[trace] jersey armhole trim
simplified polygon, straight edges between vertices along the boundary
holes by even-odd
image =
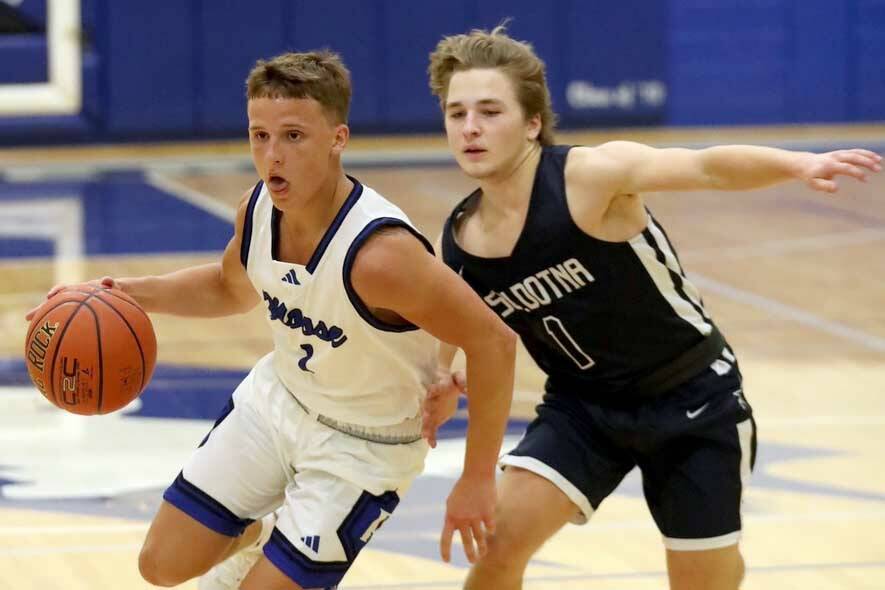
[[[411,323],[403,324],[391,324],[382,321],[374,316],[356,292],[351,282],[351,271],[357,254],[362,246],[373,233],[383,227],[401,227],[407,230],[421,242],[430,253],[434,255],[434,248],[427,239],[414,228],[401,219],[390,217],[384,217],[373,220],[364,227],[349,247],[343,265],[343,282],[347,296],[356,311],[368,324],[381,331],[394,332],[418,331],[419,327]]]
[[[259,196],[263,187],[263,181],[259,181],[254,188],[247,207],[243,227],[240,254],[241,262],[244,268],[248,268],[248,261],[252,235],[254,210]]]

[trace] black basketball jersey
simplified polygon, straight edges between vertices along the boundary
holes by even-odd
[[[454,210],[445,225],[443,236],[443,258],[519,336],[532,357],[548,377],[548,389],[598,397],[655,393],[701,371],[720,356],[724,342],[705,309],[697,288],[688,280],[665,232],[649,213],[647,229],[627,242],[606,242],[587,235],[573,221],[566,202],[564,170],[570,146],[544,147],[535,177],[524,227],[509,257],[481,258],[462,251],[453,237],[457,218],[483,198],[479,189],[466,198]]]

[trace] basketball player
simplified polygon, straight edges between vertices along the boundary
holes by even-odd
[[[688,280],[665,232],[643,204],[643,192],[701,189],[742,190],[798,179],[817,191],[835,192],[840,174],[863,180],[868,171],[880,171],[880,156],[860,149],[814,154],[746,146],[725,146],[699,150],[657,149],[624,140],[591,147],[553,146],[554,117],[542,63],[529,45],[512,39],[500,28],[443,38],[430,58],[430,87],[441,102],[449,146],[462,171],[478,181],[479,188],[455,207],[441,235],[441,255],[518,335],[547,378],[544,398],[521,443],[501,460],[496,532],[491,536],[488,552],[471,568],[466,589],[520,589],[524,570],[533,553],[567,522],[584,523],[635,465],[642,470],[645,498],[664,540],[671,589],[737,589],[745,571],[739,550],[741,493],[754,460],[755,428],[734,354],[710,317],[695,286]],[[446,374],[431,390],[425,402],[424,436],[435,445],[435,428],[453,413],[458,392],[466,389],[462,376]],[[440,354],[441,371],[450,367],[455,348],[444,344]],[[443,558],[449,560],[449,546],[444,543]]]
[[[274,339],[274,352],[261,359],[237,389],[218,422],[171,485],[148,532],[139,560],[140,572],[149,583],[171,587],[202,574],[200,588],[286,589],[335,588],[378,527],[394,512],[402,494],[422,469],[428,445],[421,437],[420,402],[436,375],[437,338],[466,350],[475,403],[471,405],[464,470],[449,496],[443,538],[449,542],[457,529],[470,562],[485,551],[486,533],[494,530],[495,468],[512,395],[515,334],[434,254],[431,245],[411,225],[403,212],[343,170],[340,158],[350,135],[346,124],[351,92],[349,73],[336,55],[326,52],[288,53],[256,64],[247,81],[249,133],[253,161],[261,181],[245,195],[236,215],[235,233],[220,262],[160,276],[101,280],[130,294],[149,312],[210,317],[241,313],[262,304]]]

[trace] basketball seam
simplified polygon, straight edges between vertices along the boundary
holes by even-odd
[[[101,414],[101,412],[103,401],[103,385],[105,377],[103,369],[102,340],[100,320],[99,321],[98,315],[90,305],[84,302],[85,307],[92,313],[95,322],[96,336],[96,340],[98,351],[98,391],[98,402],[96,408],[96,413]],[[96,300],[101,300],[97,296]]]
[[[78,307],[71,314],[66,322],[64,327],[58,337],[58,341],[54,352],[49,374],[49,380],[53,397],[53,403],[59,407],[54,385],[54,371],[58,355],[64,336],[75,317],[88,300],[88,299],[94,295],[90,294],[87,298],[82,301],[78,302]],[[97,333],[97,339],[100,339],[100,335]]]
[[[115,313],[119,316],[119,317],[127,326],[139,351],[142,364],[142,369],[141,380],[139,388],[139,392],[141,392],[145,385],[145,378],[147,369],[143,349],[140,340],[133,327],[120,311],[108,302],[103,300],[100,296],[95,298],[104,304]],[[126,299],[119,298],[124,301]]]
[[[140,312],[147,318],[150,319],[148,315],[141,306],[127,299],[115,294],[110,290],[104,288],[101,292],[109,295],[123,302],[128,304]]]

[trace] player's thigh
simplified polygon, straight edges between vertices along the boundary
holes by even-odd
[[[302,590],[302,587],[291,579],[265,557],[262,557],[252,568],[240,586],[240,590]]]
[[[695,551],[681,551],[667,550],[667,562],[670,585],[670,590],[737,590],[744,575],[744,563],[737,544],[714,549]]]
[[[498,554],[508,559],[521,557],[528,558],[547,540],[567,523],[575,520],[580,513],[580,509],[563,491],[549,480],[533,472],[518,467],[508,466],[498,481],[498,499],[496,509],[495,532],[491,539],[489,547],[492,559]]]
[[[175,579],[182,578],[187,579],[205,571],[217,563],[234,541],[233,537],[213,531],[173,505],[163,501],[148,530],[140,556],[140,567],[145,574],[170,575]]]

